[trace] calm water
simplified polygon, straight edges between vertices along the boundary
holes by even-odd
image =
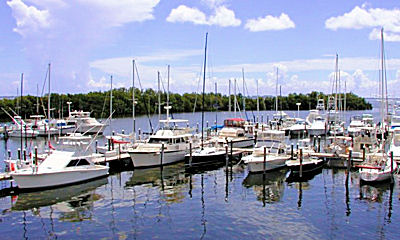
[[[257,239],[271,238],[276,239],[400,239],[400,200],[399,179],[397,175],[394,185],[388,184],[376,186],[360,185],[358,174],[352,171],[347,182],[344,170],[332,169],[324,169],[306,182],[290,182],[289,172],[285,169],[268,173],[264,178],[262,174],[249,174],[244,166],[239,165],[231,167],[218,166],[187,173],[182,163],[165,167],[121,172],[102,179],[83,184],[51,190],[0,197],[0,227],[1,239],[57,239],[91,239],[95,238],[116,239]],[[114,130],[120,132],[123,128],[128,133],[132,128],[131,119],[116,119],[112,125]],[[0,142],[1,156],[6,155],[6,149],[14,150],[19,147],[19,141]],[[201,119],[199,114],[176,114],[175,118],[186,118],[192,121]],[[137,124],[144,132],[148,130],[148,118],[140,117]],[[215,118],[215,113],[206,113],[206,119],[213,122]],[[225,113],[220,113],[220,121],[229,116]],[[305,116],[307,112],[300,112],[300,116]],[[38,145],[34,140],[30,145]],[[356,111],[348,114],[358,114]]]

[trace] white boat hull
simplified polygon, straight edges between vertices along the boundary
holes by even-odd
[[[90,168],[82,167],[81,169],[77,169],[61,171],[54,172],[34,173],[30,170],[26,172],[13,173],[12,177],[15,181],[20,189],[29,189],[48,188],[66,185],[89,180],[101,177],[108,175],[109,168],[105,166],[98,166],[98,165],[94,168]]]
[[[250,147],[254,146],[254,139],[237,140],[233,139],[232,142],[233,149],[234,148],[243,148]],[[226,141],[220,141],[220,143],[226,143]],[[230,143],[228,139],[228,145],[230,148]]]
[[[165,151],[164,154],[163,158],[161,158],[161,153],[159,152],[147,152],[143,153],[137,152],[129,152],[129,154],[132,160],[134,168],[140,168],[158,166],[170,164],[184,160],[187,153],[187,151],[185,150],[179,150],[177,151]]]
[[[265,166],[265,170],[268,171],[272,170],[286,166],[286,161],[290,159],[290,157],[288,156],[268,156],[266,157]],[[251,155],[247,157],[248,161],[244,160],[247,163],[249,172],[260,172],[264,171],[264,160],[263,162],[264,157],[263,156],[255,157]]]
[[[90,134],[94,134],[98,133],[99,134],[103,134],[104,128],[105,130],[105,125],[101,124],[99,125],[78,125],[77,130],[75,131],[82,133]]]

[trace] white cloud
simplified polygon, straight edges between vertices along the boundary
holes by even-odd
[[[208,22],[205,14],[196,8],[191,8],[184,5],[181,5],[176,8],[171,10],[170,14],[169,15],[166,20],[169,22],[174,22],[172,23],[179,22],[191,22],[195,24],[199,24],[201,25],[208,24]]]
[[[174,22],[172,23],[179,22],[183,23],[186,22],[190,22],[194,24],[203,25],[214,25],[224,27],[234,26],[238,26],[241,24],[241,20],[237,19],[234,12],[224,6],[216,7],[214,10],[214,15],[212,15],[207,18],[206,14],[196,8],[191,8],[184,5],[181,5],[176,8],[171,10],[170,15],[165,19],[169,22]]]
[[[220,6],[222,7],[218,7],[215,11],[215,15],[211,16],[210,15],[209,22],[212,25],[216,25],[224,27],[233,26],[238,26],[241,24],[241,20],[235,18],[235,14],[234,11],[231,10],[226,8],[225,6]]]
[[[251,19],[247,20],[247,22],[245,26],[245,29],[247,29],[252,32],[266,31],[277,30],[282,30],[291,28],[295,28],[295,24],[294,23],[287,14],[283,13],[278,17],[276,17],[269,15],[265,16],[264,18],[260,17],[256,19]]]
[[[90,80],[88,81],[87,86],[92,88],[96,88],[99,90],[107,91],[108,90],[111,88],[111,81],[110,77],[108,78],[104,77],[104,76],[102,77],[97,81],[92,78],[92,76],[90,76]],[[125,84],[122,82],[118,82],[118,79],[113,78],[113,87],[114,89],[122,87],[125,87]]]
[[[367,5],[363,5],[360,7],[357,6],[349,12],[344,14],[340,16],[328,18],[325,22],[325,27],[332,30],[345,29],[353,29],[374,28],[370,34],[369,37],[370,40],[380,39],[379,30],[375,28],[385,28],[386,40],[389,41],[400,41],[400,9],[395,8],[393,9],[371,8],[367,9]]]
[[[99,47],[114,42],[120,31],[120,26],[135,22],[140,22],[153,19],[153,12],[160,0],[121,0],[117,1],[97,0],[11,0],[7,2],[16,21],[15,31],[22,36],[22,43],[27,59],[30,63],[31,78],[41,82],[43,78],[43,73],[48,63],[52,62],[52,83],[53,90],[65,92],[66,90],[78,92],[87,91],[86,83],[90,78],[89,62],[91,53]]]
[[[16,19],[16,23],[17,27],[12,30],[24,36],[29,32],[32,31],[36,32],[40,29],[45,28],[50,28],[50,15],[48,10],[40,10],[33,6],[29,6],[25,4],[22,0],[12,0],[7,2],[7,5],[12,9],[12,13],[15,19]]]

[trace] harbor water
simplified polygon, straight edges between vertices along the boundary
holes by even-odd
[[[343,169],[333,169],[325,168],[309,177],[308,181],[298,182],[290,177],[290,172],[286,169],[260,174],[249,174],[245,165],[221,166],[211,166],[204,169],[186,170],[182,162],[160,168],[138,169],[112,173],[108,177],[81,184],[49,190],[0,196],[0,239],[268,239],[400,239],[400,197],[399,176],[395,176],[394,184],[388,183],[373,186],[360,184],[358,173],[354,171],[349,174]],[[115,119],[105,133],[126,131],[131,132],[133,123],[131,118]],[[2,159],[6,158],[8,149],[14,154],[20,143],[19,139],[0,142],[0,153]],[[181,113],[173,117],[187,119],[194,127],[201,117],[199,113]],[[146,115],[137,118],[137,127],[143,132],[149,132],[150,125]],[[27,146],[38,146],[43,149],[45,145],[43,138],[34,140],[28,140]],[[215,113],[205,113],[211,127],[215,119]],[[218,123],[222,123],[223,119],[231,116],[227,113],[218,113]],[[153,129],[157,127],[158,116],[152,116]],[[346,121],[352,116],[362,112],[346,112]],[[272,112],[263,112],[264,120],[272,115]],[[308,111],[300,111],[300,117],[305,117]],[[297,116],[297,111],[287,112],[292,116]],[[1,168],[4,169],[4,162],[0,160]],[[367,112],[377,115],[375,110]],[[99,142],[103,141],[101,136]]]

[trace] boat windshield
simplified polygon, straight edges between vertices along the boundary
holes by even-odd
[[[153,143],[157,144],[166,143],[168,144],[169,142],[169,144],[173,142],[174,141],[170,138],[155,138],[151,137],[148,142],[149,143]]]

